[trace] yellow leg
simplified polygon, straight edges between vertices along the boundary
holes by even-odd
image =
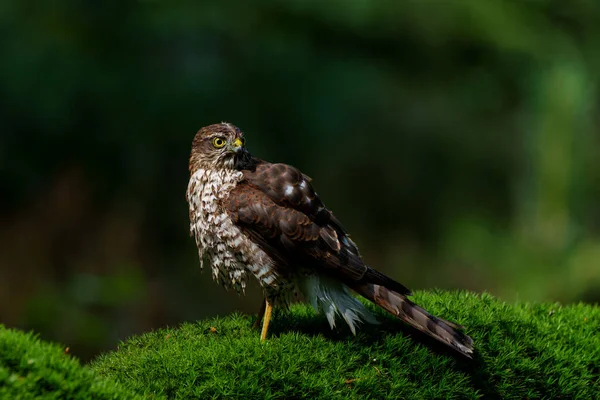
[[[265,300],[265,308],[264,317],[261,334],[261,341],[263,341],[266,339],[269,325],[271,317],[273,307],[269,300]]]
[[[253,326],[254,329],[258,329],[260,326],[260,325],[265,313],[266,304],[266,300],[262,300],[264,301],[261,301],[261,307],[258,313],[257,318]]]

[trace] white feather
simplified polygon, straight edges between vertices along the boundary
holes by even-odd
[[[335,320],[336,314],[341,315],[349,327],[353,334],[356,334],[357,325],[362,322],[378,323],[374,317],[359,300],[352,296],[347,286],[329,278],[313,275],[305,278],[304,283],[304,294],[316,312],[323,311],[332,329],[335,327]]]
[[[294,186],[290,185],[286,185],[285,190],[285,195],[287,196],[291,196],[294,190]]]

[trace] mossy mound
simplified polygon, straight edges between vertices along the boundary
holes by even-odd
[[[43,342],[33,334],[7,328],[0,324],[0,399],[32,399],[36,398],[51,399],[141,399],[142,397],[125,388],[108,378],[97,376],[87,367],[81,365],[79,361],[65,353],[65,349],[53,344]]]
[[[176,328],[159,330],[129,339],[117,351],[100,356],[91,366],[98,375],[115,380],[137,393],[154,398],[341,398],[424,398],[501,398],[505,399],[542,398],[600,398],[600,308],[590,305],[526,304],[508,305],[489,296],[462,292],[419,292],[413,299],[434,314],[467,326],[466,331],[474,340],[477,353],[474,360],[463,359],[423,336],[406,329],[402,323],[371,306],[382,322],[379,326],[365,326],[355,338],[343,326],[331,332],[325,319],[304,305],[294,305],[289,312],[275,314],[269,339],[262,344],[259,340],[259,333],[251,328],[253,318],[239,315],[186,324]]]

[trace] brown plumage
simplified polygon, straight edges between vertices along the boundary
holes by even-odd
[[[356,246],[337,219],[324,205],[314,190],[308,177],[292,166],[281,164],[273,164],[252,157],[245,148],[243,134],[236,126],[223,123],[202,128],[194,138],[190,160],[191,177],[187,197],[190,208],[191,233],[195,236],[201,259],[210,263],[215,277],[225,286],[243,290],[247,273],[257,278],[265,293],[267,308],[262,337],[266,336],[271,304],[287,305],[300,293],[318,310],[324,311],[333,328],[336,314],[341,315],[354,333],[358,323],[362,321],[374,321],[368,310],[347,292],[349,288],[419,330],[447,345],[469,358],[473,354],[472,340],[461,331],[458,325],[433,316],[409,300],[410,291],[399,283],[365,264]]]

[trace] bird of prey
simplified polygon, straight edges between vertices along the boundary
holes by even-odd
[[[257,279],[264,293],[265,301],[257,322],[262,321],[261,341],[266,339],[273,306],[286,307],[301,295],[318,311],[323,311],[332,329],[335,325],[336,315],[342,316],[354,335],[359,322],[376,322],[375,318],[359,300],[351,294],[351,290],[366,298],[408,324],[468,357],[472,357],[473,347],[471,338],[464,334],[459,325],[434,316],[407,298],[411,293],[406,287],[365,264],[356,245],[331,211],[327,209],[313,188],[310,178],[290,165],[269,162],[255,158],[246,150],[244,132],[230,123],[209,125],[199,130],[193,140],[189,164],[190,178],[187,190],[190,222],[190,234],[195,238],[201,265],[210,265],[214,279],[227,289],[232,287],[239,293],[244,290],[248,277],[252,276]]]

